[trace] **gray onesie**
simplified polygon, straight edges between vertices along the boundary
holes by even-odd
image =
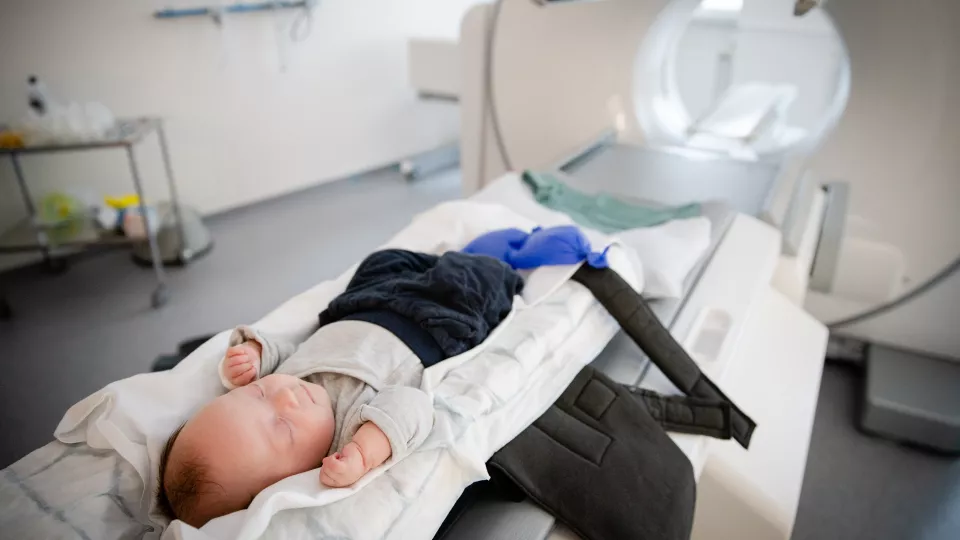
[[[377,425],[389,439],[393,458],[401,459],[421,445],[432,429],[434,411],[431,399],[420,389],[423,367],[418,357],[395,335],[379,326],[362,321],[347,320],[324,325],[298,347],[292,343],[274,338],[249,326],[236,327],[230,338],[230,347],[254,339],[262,345],[262,357],[258,378],[273,373],[288,374],[323,386],[331,398],[335,421],[335,431],[330,453],[338,452],[349,442],[362,424],[369,421]],[[221,380],[228,389],[235,388],[224,377],[221,361]]]

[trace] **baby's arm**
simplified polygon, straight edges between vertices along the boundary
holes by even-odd
[[[290,342],[272,337],[249,326],[239,326],[231,334],[227,351],[219,366],[219,370],[222,382],[226,388],[231,389],[248,384],[262,376],[271,373],[296,350],[296,345]]]
[[[364,422],[348,444],[344,446],[342,451],[324,459],[320,477],[322,484],[332,487],[345,487],[354,483],[370,470],[380,465],[392,456],[398,461],[419,447],[428,436],[433,426],[433,407],[431,399],[418,388],[392,386],[382,389],[376,397],[360,409],[360,420]]]

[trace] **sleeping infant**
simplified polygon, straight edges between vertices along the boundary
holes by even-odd
[[[384,250],[373,253],[359,265],[345,292],[335,298],[319,317],[320,328],[299,346],[244,325],[234,330],[218,371],[228,392],[208,403],[171,436],[161,456],[157,505],[170,516],[198,528],[214,518],[246,508],[261,490],[284,478],[320,467],[319,482],[329,487],[347,487],[391,457],[398,461],[416,449],[426,438],[433,426],[433,404],[419,388],[424,368],[477,346],[511,312],[513,297],[521,292],[524,282],[512,268],[491,257],[451,252],[439,256],[400,250]]]

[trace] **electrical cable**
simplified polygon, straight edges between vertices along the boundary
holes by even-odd
[[[950,277],[960,269],[960,254],[942,270],[918,287],[899,298],[877,307],[871,309],[859,314],[829,324],[828,328],[832,330],[858,323],[871,319],[890,311],[908,302],[932,289]]]
[[[503,164],[507,170],[513,170],[513,164],[507,151],[503,135],[493,90],[495,85],[493,74],[495,64],[494,59],[494,49],[502,6],[505,0],[496,0],[492,6],[486,30],[485,51],[483,78],[483,85],[484,97],[481,109],[481,126],[480,149],[479,178],[481,182],[485,180],[486,166],[486,128],[488,117],[493,133],[495,142]]]

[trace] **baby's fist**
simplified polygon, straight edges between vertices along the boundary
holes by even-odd
[[[320,471],[320,482],[329,487],[337,488],[350,486],[362,477],[367,471],[362,453],[356,443],[351,442],[344,447],[342,452],[338,452],[323,459]]]
[[[224,372],[228,380],[235,386],[243,386],[248,384],[255,380],[259,371],[261,359],[261,351],[260,344],[254,341],[248,341],[238,345],[234,346],[227,349]]]

